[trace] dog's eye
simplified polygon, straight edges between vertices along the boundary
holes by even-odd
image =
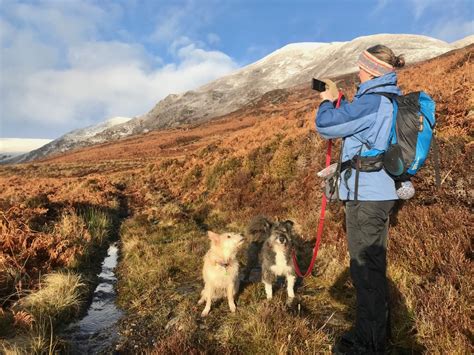
[[[226,237],[229,239],[232,237],[229,235]]]

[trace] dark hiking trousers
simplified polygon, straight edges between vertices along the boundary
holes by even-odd
[[[369,352],[381,352],[385,350],[389,329],[388,285],[386,275],[386,256],[389,215],[396,201],[347,201],[345,206],[347,235],[350,258],[350,271],[352,280],[356,290],[356,318],[354,330],[357,343]]]

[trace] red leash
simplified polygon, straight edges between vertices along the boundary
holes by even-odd
[[[323,193],[322,201],[321,206],[320,218],[318,226],[317,236],[315,246],[313,250],[313,255],[309,266],[306,272],[303,274],[300,269],[297,262],[295,250],[293,249],[292,253],[292,257],[295,270],[296,274],[300,277],[304,278],[311,274],[314,267],[320,244],[323,230],[324,222],[327,200],[325,193]],[[329,167],[331,159],[332,144],[332,140],[328,140],[328,144],[327,148],[326,157],[325,167]],[[336,105],[336,109],[340,107],[340,103],[343,95],[341,91],[339,94]]]

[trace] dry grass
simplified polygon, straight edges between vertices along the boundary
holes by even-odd
[[[171,227],[158,224],[153,227],[139,222],[144,219],[129,220],[124,226],[122,233],[122,247],[123,261],[120,266],[119,299],[121,305],[130,311],[131,316],[130,323],[137,325],[131,329],[125,329],[126,343],[122,345],[124,351],[132,350],[135,344],[139,344],[142,349],[157,353],[182,352],[217,352],[232,353],[236,352],[255,353],[267,349],[268,353],[301,352],[325,349],[329,353],[330,337],[320,329],[329,317],[327,309],[318,314],[318,305],[309,302],[308,307],[315,307],[315,315],[308,316],[311,311],[304,309],[305,314],[299,314],[297,309],[289,312],[285,305],[285,295],[281,289],[273,303],[264,302],[264,294],[262,285],[249,285],[239,296],[237,315],[231,314],[223,303],[218,303],[207,319],[201,319],[197,302],[202,285],[200,281],[202,258],[208,247],[208,241],[205,235],[192,220],[184,220]],[[236,230],[235,226],[230,226],[226,229]],[[133,329],[146,329],[135,333]],[[315,291],[308,287],[309,292]]]
[[[52,273],[44,276],[39,289],[31,293],[24,297],[18,302],[17,307],[26,311],[37,319],[46,318],[50,318],[59,321],[59,318],[71,318],[80,310],[81,302],[84,297],[85,285],[80,276],[73,273]]]
[[[29,175],[33,171],[20,168],[21,176],[9,173],[0,178],[2,189],[0,196],[0,300],[1,307],[0,322],[0,337],[5,337],[10,345],[3,346],[19,353],[37,353],[48,352],[50,347],[57,347],[57,339],[50,339],[56,328],[76,315],[87,299],[86,294],[94,285],[94,266],[100,262],[100,255],[112,235],[115,218],[121,207],[117,200],[118,190],[113,183],[109,183],[102,179],[80,179],[75,182],[68,178],[65,182],[55,178],[43,177],[50,172],[43,167],[37,168],[30,167],[37,174],[42,171],[36,180]],[[73,272],[85,273],[85,278],[82,282]],[[59,274],[54,270],[63,270]]]
[[[307,88],[294,88],[277,92],[286,99],[275,101],[271,94],[251,105],[218,120],[198,126],[161,131],[77,151],[42,162],[0,168],[0,266],[6,273],[0,273],[0,283],[5,312],[0,315],[0,325],[13,323],[13,313],[7,308],[28,290],[37,289],[40,275],[62,267],[72,266],[88,252],[85,248],[103,240],[106,221],[96,213],[115,211],[119,208],[118,193],[123,193],[133,215],[122,227],[122,258],[120,262],[119,302],[129,312],[124,324],[123,350],[136,351],[135,344],[140,350],[161,353],[242,352],[271,353],[327,352],[334,338],[350,326],[354,313],[354,293],[348,274],[342,209],[339,204],[330,205],[326,215],[325,233],[315,272],[298,288],[301,310],[284,308],[284,292],[278,292],[274,302],[266,303],[261,285],[249,285],[241,292],[237,314],[230,316],[225,305],[217,305],[206,320],[201,320],[196,303],[202,285],[200,279],[201,259],[207,249],[206,229],[243,231],[251,217],[257,214],[294,219],[304,240],[311,240],[317,227],[321,192],[315,172],[323,166],[325,145],[314,130],[314,115],[319,98]],[[393,343],[414,350],[429,353],[473,353],[470,322],[472,291],[472,253],[469,229],[473,194],[471,177],[474,98],[473,46],[399,71],[399,82],[405,92],[424,89],[436,100],[441,156],[442,189],[435,189],[431,161],[414,180],[418,196],[400,209],[390,233],[389,252],[389,275],[393,305]],[[353,96],[355,75],[339,78],[348,97]],[[88,216],[80,206],[90,207],[96,216]]]
[[[40,284],[39,290],[33,292],[22,298],[13,306],[13,315],[12,324],[17,330],[15,336],[7,340],[0,340],[0,348],[7,354],[38,354],[47,353],[51,354],[55,353],[59,348],[58,340],[54,336],[54,325],[60,322],[66,321],[74,317],[79,311],[83,300],[85,296],[86,286],[81,279],[81,277],[72,273],[52,273],[44,276]]]
[[[56,354],[60,352],[61,348],[60,344],[57,339],[54,338],[54,334],[52,331],[52,327],[48,320],[37,323],[27,332],[23,332],[12,338],[5,340],[0,339],[0,351],[6,355],[19,355],[42,354]]]

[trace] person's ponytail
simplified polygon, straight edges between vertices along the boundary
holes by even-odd
[[[398,55],[400,56],[396,56],[395,59],[394,64],[391,65],[396,68],[400,68],[404,66],[405,64],[405,60],[403,55]]]

